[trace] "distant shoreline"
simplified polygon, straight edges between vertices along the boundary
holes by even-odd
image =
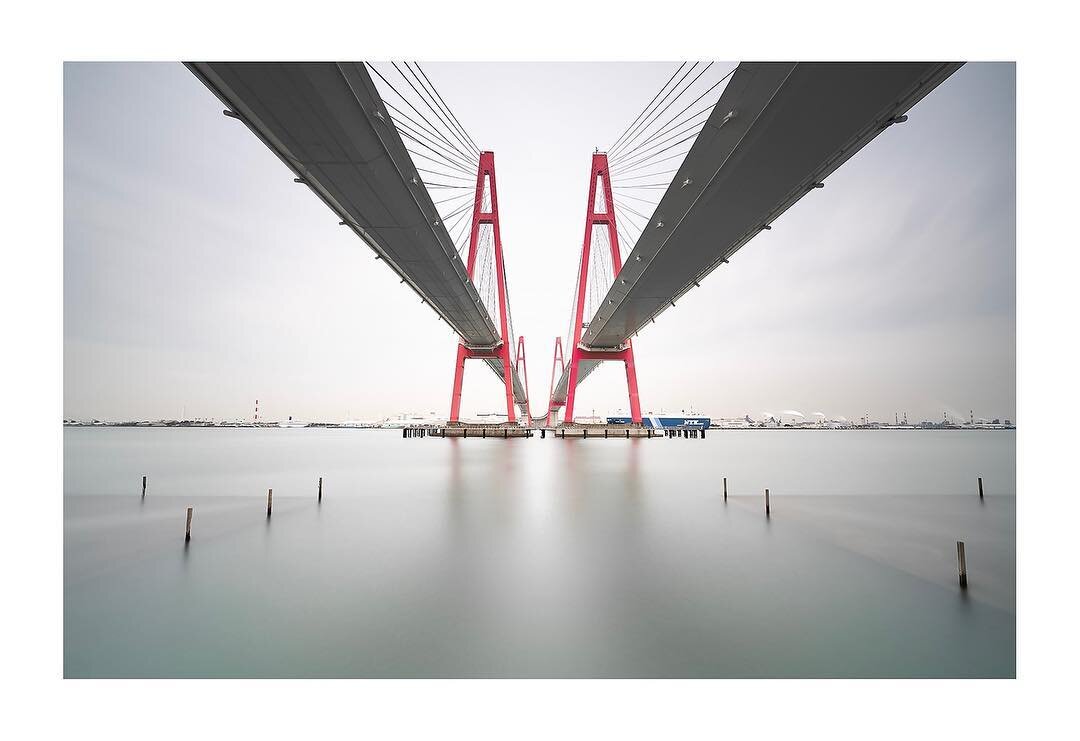
[[[182,428],[209,429],[313,429],[386,430],[402,430],[403,425],[351,425],[339,423],[316,423],[282,426],[277,423],[219,423],[190,421],[160,422],[78,422],[66,420],[62,423],[65,428]],[[1016,425],[988,424],[982,425],[937,425],[933,426],[899,425],[883,425],[816,426],[812,425],[796,426],[792,425],[776,426],[709,426],[708,432],[729,431],[1007,431],[1016,429]],[[415,423],[406,426],[412,428],[445,426],[432,424]],[[599,429],[605,425],[596,425]],[[592,425],[578,425],[588,427]]]

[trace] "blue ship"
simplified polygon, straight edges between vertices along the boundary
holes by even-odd
[[[700,416],[673,416],[643,415],[642,424],[643,428],[662,429],[710,429],[710,417]],[[625,425],[633,424],[631,417],[616,417],[610,416],[606,418],[608,424]]]

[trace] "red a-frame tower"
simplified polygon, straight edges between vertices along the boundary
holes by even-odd
[[[573,342],[569,364],[569,374],[564,416],[564,423],[573,424],[575,396],[579,375],[579,365],[582,360],[622,360],[625,366],[631,416],[633,424],[641,424],[641,414],[632,343],[629,337],[623,347],[612,350],[593,350],[583,347],[581,342],[594,226],[606,229],[610,247],[613,275],[618,276],[622,266],[607,154],[596,152],[592,157],[588,203],[573,327]],[[604,212],[597,213],[597,191],[598,181],[602,190]],[[556,358],[553,362],[553,382],[555,361],[562,361],[561,343],[557,341]]]
[[[493,152],[481,152],[478,169],[467,264],[468,278],[475,283],[475,272],[481,226],[490,225],[492,230],[501,340],[496,346],[489,348],[470,348],[463,342],[459,342],[455,367],[450,417],[449,423],[459,423],[465,359],[498,359],[501,363],[504,382],[508,423],[516,422],[513,386],[514,361],[510,358],[513,339],[509,335],[508,307],[506,283],[498,211],[498,204]],[[524,364],[524,338],[519,338],[518,368]],[[489,197],[485,205],[485,191]],[[484,211],[486,204],[490,210]],[[526,386],[526,399],[529,394]]]

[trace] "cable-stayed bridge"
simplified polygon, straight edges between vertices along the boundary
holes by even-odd
[[[549,424],[562,407],[567,424],[573,422],[575,389],[603,360],[622,360],[626,368],[632,422],[642,422],[631,338],[715,270],[797,201],[823,185],[827,176],[883,131],[906,120],[906,112],[961,66],[957,63],[742,63],[681,109],[681,100],[705,72],[682,65],[607,153],[593,153],[585,235],[567,346],[557,339],[548,417]],[[697,102],[727,81],[716,101],[692,112]],[[664,193],[655,206],[642,193],[650,189]],[[624,258],[620,249],[620,236],[634,247]],[[570,355],[556,380],[554,373],[566,350]]]
[[[297,183],[307,186],[338,216],[341,225],[353,231],[460,337],[450,421],[458,421],[464,360],[471,358],[483,359],[505,385],[508,422],[516,421],[515,406],[529,423],[528,388],[523,379],[523,339],[514,334],[499,225],[493,153],[480,150],[418,65],[393,64],[384,72],[363,63],[187,63],[187,67],[226,105],[225,114],[241,121],[293,171]],[[385,94],[379,91],[369,70],[383,83]]]
[[[621,361],[625,364],[632,423],[641,423],[632,338],[759,233],[797,201],[823,185],[827,176],[882,132],[907,119],[906,112],[960,67],[959,63],[742,63],[725,71],[716,63],[684,62],[607,151],[592,154],[583,243],[566,338],[557,338],[547,413],[549,425],[562,408],[565,423],[573,423],[575,389],[602,361]],[[341,225],[354,231],[459,337],[450,413],[451,423],[459,420],[465,360],[482,359],[504,383],[508,420],[531,423],[523,338],[514,333],[499,219],[494,154],[480,149],[417,63],[187,63],[188,68],[226,105],[225,114],[241,121],[293,171],[297,183],[307,187],[337,214]]]

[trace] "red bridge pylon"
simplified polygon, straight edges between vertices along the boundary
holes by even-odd
[[[496,346],[488,348],[471,348],[459,341],[455,368],[450,417],[449,422],[454,423],[459,422],[465,361],[469,359],[497,359],[501,361],[505,392],[508,422],[513,423],[517,421],[513,389],[513,370],[524,365],[523,338],[519,338],[517,366],[511,358],[512,339],[509,330],[507,292],[498,211],[498,205],[493,151],[481,152],[478,169],[467,263],[468,278],[475,284],[475,272],[481,226],[490,225],[493,234],[494,270],[497,280],[497,294],[501,340]],[[526,382],[526,401],[524,408],[528,417],[527,386]],[[485,192],[488,196],[489,205],[485,203]]]
[[[549,407],[546,422],[547,426],[554,426],[555,409],[551,407],[550,400],[554,397],[555,379],[561,376],[565,370],[565,362],[563,354],[562,341],[562,337],[556,337],[551,376],[551,381],[548,398],[549,400]],[[555,370],[556,362],[559,366],[559,374],[556,375]]]
[[[524,336],[518,336],[517,357],[515,363],[515,368],[523,379],[526,400],[530,399],[529,392],[525,351]],[[527,426],[531,427],[532,423],[531,410],[526,402],[525,410],[526,422]]]
[[[575,397],[579,374],[579,367],[582,360],[622,360],[625,366],[631,417],[634,425],[642,422],[632,342],[629,337],[623,347],[611,350],[593,350],[583,347],[581,343],[594,226],[606,228],[614,276],[618,276],[622,266],[607,154],[596,152],[592,157],[589,193],[573,329],[573,343],[569,365],[569,374],[564,416],[564,423],[569,424],[573,422]],[[602,189],[604,212],[597,212],[597,186],[598,180]],[[562,351],[561,342],[557,338],[556,359],[561,360]],[[554,363],[553,359],[553,388],[554,384]],[[549,410],[549,425],[552,414]]]

